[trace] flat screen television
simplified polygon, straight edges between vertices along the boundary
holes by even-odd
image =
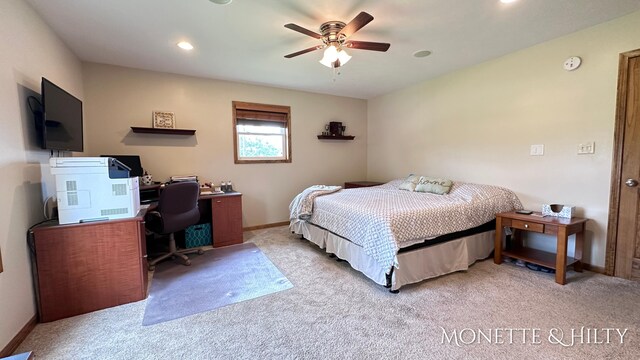
[[[42,102],[44,114],[42,120],[41,128],[42,148],[51,150],[74,151],[80,152],[83,151],[83,120],[82,101],[45,78],[42,78],[41,89]]]

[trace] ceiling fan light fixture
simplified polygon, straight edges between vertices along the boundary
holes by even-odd
[[[323,65],[330,68],[336,68],[347,63],[351,58],[351,56],[343,50],[338,48],[334,45],[330,45],[325,49],[323,57],[319,62]]]
[[[221,5],[226,5],[232,2],[232,0],[209,0],[213,3]]]
[[[323,65],[332,68],[334,67],[333,64],[338,58],[338,52],[337,48],[333,45],[330,45],[325,49],[323,57],[319,62]]]
[[[353,56],[348,55],[345,50],[340,50],[338,53],[338,60],[339,60],[341,65],[343,65],[347,63],[352,57]]]
[[[319,62],[323,65],[330,68],[334,68],[334,62],[329,61],[325,58],[323,57]]]

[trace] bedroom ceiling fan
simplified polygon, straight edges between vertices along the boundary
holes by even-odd
[[[360,12],[356,17],[347,24],[340,21],[329,21],[322,24],[319,29],[320,33],[312,31],[295,24],[291,23],[284,25],[287,28],[315,38],[321,40],[322,44],[286,55],[285,58],[291,58],[320,49],[325,49],[323,58],[319,62],[330,68],[337,68],[347,63],[352,57],[345,52],[344,48],[349,48],[385,52],[391,47],[389,43],[370,42],[349,40],[348,38],[375,18],[366,12]]]

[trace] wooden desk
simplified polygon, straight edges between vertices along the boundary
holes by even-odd
[[[147,297],[147,260],[144,221],[145,210],[143,210],[134,218],[76,224],[59,225],[55,222],[42,224],[31,230],[29,240],[34,260],[34,274],[38,297],[38,307],[40,322],[47,322],[141,300]]]
[[[496,226],[494,260],[495,264],[501,264],[505,255],[517,259],[551,268],[556,270],[555,279],[558,284],[564,285],[566,281],[566,267],[572,264],[577,272],[582,272],[582,256],[585,225],[588,219],[574,217],[570,219],[549,216],[543,217],[508,212],[496,214]],[[556,235],[557,250],[555,254],[522,246],[521,231],[525,231]],[[507,243],[506,249],[502,248],[504,226],[513,228],[514,240],[511,244]],[[568,235],[576,234],[574,257],[567,257]]]
[[[232,192],[221,194],[201,194],[199,197],[199,208],[201,215],[199,223],[211,223],[212,231],[212,247],[220,247],[243,243],[242,212],[242,194],[238,192]],[[157,203],[151,203],[148,211],[153,210]],[[156,186],[157,191],[160,191],[160,186]]]

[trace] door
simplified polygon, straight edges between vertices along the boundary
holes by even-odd
[[[640,197],[640,130],[640,49],[620,55],[620,60],[615,137],[614,138],[614,155],[607,250],[607,257],[606,270],[607,274],[628,279],[640,280],[640,223],[639,219]]]

